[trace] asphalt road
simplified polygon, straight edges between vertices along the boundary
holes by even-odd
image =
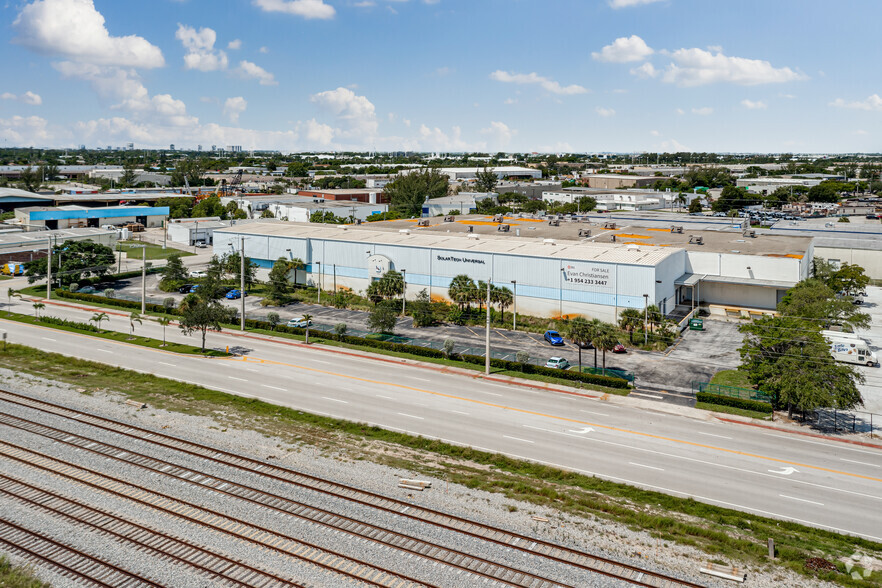
[[[47,350],[189,382],[306,411],[358,421],[505,454],[697,500],[848,533],[882,541],[882,450],[718,421],[707,413],[682,408],[684,416],[636,408],[628,398],[591,399],[503,384],[423,368],[406,361],[362,357],[338,350],[226,333],[209,333],[210,346],[237,348],[244,356],[228,359],[189,357],[3,320],[0,327],[8,331],[10,340]],[[44,312],[85,321],[92,312],[50,306]],[[161,338],[161,327],[150,321],[135,329],[140,334]],[[114,315],[106,326],[127,332],[127,318]],[[167,329],[168,340],[196,342],[172,327]],[[29,302],[15,302],[18,311],[32,312]]]

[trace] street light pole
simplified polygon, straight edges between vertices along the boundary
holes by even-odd
[[[403,290],[402,297],[402,307],[401,316],[403,317],[405,316],[406,298],[406,269],[402,269]]]
[[[146,314],[146,245],[142,247],[142,267],[141,302],[141,314]]]
[[[517,280],[512,280],[511,282],[513,286],[513,331],[516,331],[517,303],[517,290],[516,292]]]
[[[241,307],[240,330],[244,332],[245,330],[245,267],[244,244],[245,237],[241,235],[240,240],[240,291]]]
[[[648,319],[648,300],[649,294],[643,294],[644,299],[645,303],[644,314],[644,343],[646,346],[648,339],[647,327]]]
[[[317,284],[317,304],[320,304],[321,294],[321,262],[315,262],[317,266],[318,273]]]
[[[490,375],[490,305],[491,279],[488,277],[487,286],[486,309],[485,345],[485,375]]]
[[[52,243],[51,238],[47,238],[48,249],[47,278],[47,292],[46,296],[47,300],[51,299],[51,277],[52,255]]]

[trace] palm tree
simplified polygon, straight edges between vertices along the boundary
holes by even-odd
[[[90,322],[95,322],[100,333],[100,325],[103,320],[109,320],[109,316],[103,312],[98,313],[94,313],[92,317],[90,318]]]
[[[500,320],[504,323],[504,312],[506,308],[512,304],[513,298],[512,292],[506,286],[499,287],[491,286],[491,302],[499,306],[501,314]]]
[[[595,318],[588,323],[588,339],[592,344],[594,348],[594,369],[597,370],[597,351],[598,347],[594,340],[598,335],[598,334],[602,332],[606,325],[603,321]]]
[[[305,344],[309,345],[309,329],[312,317],[312,315],[308,314],[304,314],[303,319],[306,325],[305,328]]]
[[[567,335],[571,338],[578,348],[578,356],[579,372],[582,373],[582,359],[581,354],[583,345],[590,341],[591,329],[590,323],[583,316],[577,316],[570,321],[567,330]]]
[[[132,338],[134,338],[134,325],[137,321],[138,324],[143,324],[142,322],[141,315],[137,312],[132,312],[129,317],[130,321],[130,325]]]
[[[13,297],[21,298],[22,297],[21,293],[14,289],[10,287],[7,291],[8,301],[8,314],[11,313],[11,301]]]
[[[647,320],[649,324],[650,328],[650,333],[654,332],[654,327],[660,325],[664,319],[664,316],[657,305],[653,304],[648,306],[646,310]]]
[[[44,308],[45,308],[45,304],[40,302],[34,302],[33,306],[35,310],[35,315],[38,319],[39,317],[39,311]]]
[[[474,292],[477,288],[473,280],[464,274],[459,274],[453,278],[448,288],[448,293],[450,297],[455,303],[459,305],[461,310],[465,310],[465,306],[471,302],[474,298]]]
[[[593,341],[594,347],[602,350],[604,376],[605,374],[605,356],[607,351],[613,349],[615,345],[619,344],[618,335],[613,325],[605,323],[603,323],[603,327],[596,333]]]
[[[643,317],[638,309],[629,308],[622,311],[619,316],[619,327],[629,332],[629,340],[633,345],[633,332],[643,324]]]
[[[166,327],[171,323],[171,319],[164,317],[157,317],[156,322],[162,326],[163,330],[163,340],[162,347],[166,347]]]

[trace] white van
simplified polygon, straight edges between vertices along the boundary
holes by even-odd
[[[850,337],[843,338],[828,338],[830,345],[830,352],[834,360],[847,363],[866,365],[871,367],[877,365],[877,356],[869,348],[867,344],[863,339]]]

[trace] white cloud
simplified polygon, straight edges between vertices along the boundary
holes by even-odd
[[[685,87],[690,87],[723,82],[741,85],[755,85],[773,83],[781,83],[805,79],[804,75],[789,68],[775,68],[768,61],[727,56],[720,53],[714,53],[696,48],[691,49],[680,49],[670,54],[674,62],[670,64],[664,74],[663,81]]]
[[[270,50],[269,49],[268,47],[264,46],[263,46],[259,48],[259,52],[262,54],[268,54]]]
[[[244,78],[250,78],[259,80],[259,84],[266,86],[277,85],[278,83],[275,79],[273,74],[267,71],[261,67],[251,62],[242,59],[235,71],[239,75]]]
[[[592,58],[598,61],[617,63],[623,63],[643,60],[655,51],[647,45],[642,38],[636,35],[630,37],[624,37],[618,38],[611,44],[603,47],[600,52],[592,52]]]
[[[564,95],[571,95],[588,93],[587,89],[579,85],[561,86],[558,82],[534,73],[525,74],[511,73],[500,70],[490,73],[490,78],[496,81],[507,83],[526,84],[537,84],[547,91],[555,94]]]
[[[57,139],[48,131],[48,120],[35,116],[26,117],[14,116],[7,119],[0,118],[0,136],[9,146],[50,146]]]
[[[680,115],[684,115],[685,113],[684,109],[678,108],[675,110],[676,114]]]
[[[598,115],[602,117],[610,117],[615,115],[616,111],[611,108],[606,108],[598,106],[595,110]]]
[[[868,132],[865,130],[857,130],[852,134],[859,135],[868,135]]]
[[[688,148],[676,140],[671,138],[670,140],[661,142],[661,151],[669,153],[684,152],[690,151]]]
[[[372,0],[362,0],[364,1],[357,2],[352,6],[354,6],[358,8],[370,8],[376,6],[376,3]]]
[[[656,137],[660,136],[660,132],[656,130],[651,130],[650,133],[651,136],[655,136]]]
[[[411,127],[412,122],[411,121],[410,119],[402,119],[403,124],[407,127]]]
[[[505,148],[511,141],[513,136],[517,134],[517,131],[509,127],[504,123],[492,120],[488,128],[481,129],[480,133],[488,137],[490,148],[497,149]]]
[[[650,62],[646,62],[640,66],[632,69],[630,71],[631,74],[644,79],[653,78],[657,77],[660,73]]]
[[[882,98],[877,94],[873,94],[864,100],[848,102],[841,98],[839,98],[829,104],[831,106],[835,107],[870,111],[882,111]]]
[[[518,100],[513,98],[507,98],[504,102],[505,105],[512,105],[518,103]]]
[[[741,101],[742,105],[748,109],[756,110],[765,109],[767,108],[767,104],[762,101],[753,101],[749,99],[745,99]]]
[[[42,100],[41,96],[31,91],[27,91],[19,96],[13,93],[7,92],[0,94],[0,99],[7,100],[15,100],[30,105],[42,105]]]
[[[434,72],[436,76],[443,77],[452,74],[455,70],[448,66],[438,67]]]
[[[253,4],[266,12],[279,12],[303,17],[307,19],[332,19],[335,15],[335,10],[332,6],[325,4],[323,0],[253,0]]]
[[[789,99],[795,99],[796,97],[796,95],[784,93],[780,93],[779,96],[779,97]]]
[[[339,87],[335,90],[325,91],[311,96],[311,101],[317,104],[334,115],[340,125],[344,128],[342,134],[347,135],[372,136],[376,134],[378,127],[375,106],[364,96],[358,96],[351,89]]]
[[[437,127],[429,128],[425,124],[421,124],[419,130],[419,139],[418,144],[420,148],[427,150],[456,151],[477,151],[486,149],[486,144],[482,143],[470,144],[462,139],[462,132],[460,126],[454,126],[449,134]]]
[[[228,58],[224,51],[215,49],[216,34],[213,29],[205,27],[201,28],[197,31],[195,28],[179,24],[175,36],[187,51],[184,57],[185,69],[194,69],[206,72],[226,69],[228,65]]]
[[[700,108],[692,108],[691,111],[693,114],[701,116],[707,116],[713,113],[714,109],[711,107],[702,107]]]
[[[618,9],[622,8],[655,3],[661,0],[609,0],[609,5],[614,9]]]
[[[242,46],[242,41],[239,39],[234,39],[227,44],[227,49],[232,50],[237,50],[241,48]]]
[[[141,82],[136,72],[116,67],[107,67],[71,62],[59,62],[52,65],[63,77],[80,79],[90,82],[94,89],[101,97],[119,101],[110,108],[129,111],[137,117],[156,119],[155,123],[179,127],[196,124],[198,119],[187,114],[185,104],[168,94],[150,96],[148,90]]]
[[[247,106],[247,102],[243,97],[239,96],[237,97],[231,97],[226,99],[223,109],[223,114],[228,117],[231,123],[238,124],[240,114],[246,110]]]
[[[164,59],[160,49],[141,37],[133,35],[118,37],[111,36],[106,28],[104,16],[96,10],[92,0],[38,0],[22,8],[13,24],[18,34],[14,41],[41,54],[53,55],[84,63],[144,68],[156,68],[164,65]]]
[[[319,123],[313,118],[304,124],[305,130],[305,135],[308,143],[324,147],[329,146],[334,137],[335,133],[334,129],[328,125]]]

